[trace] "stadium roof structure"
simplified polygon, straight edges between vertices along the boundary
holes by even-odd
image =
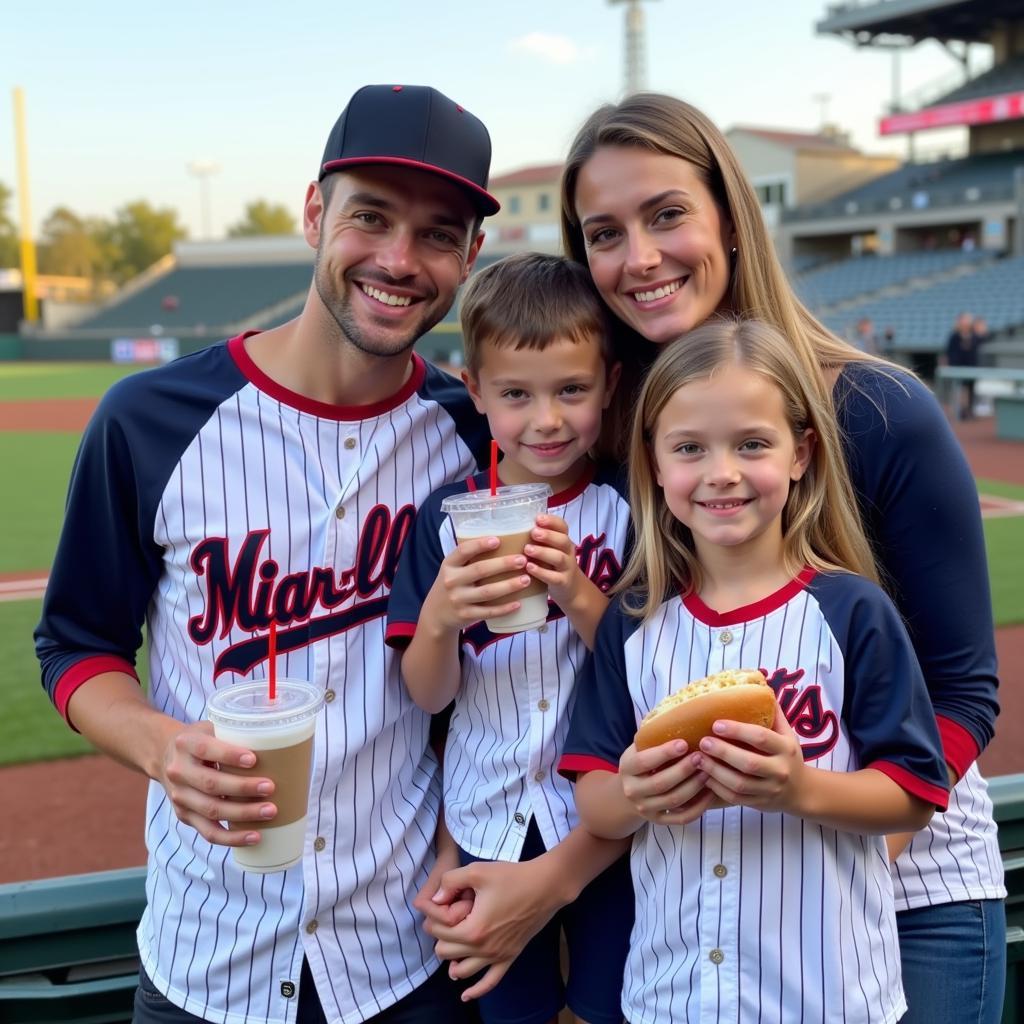
[[[1016,20],[1021,16],[1021,0],[879,0],[873,3],[850,3],[829,5],[827,15],[815,25],[818,32],[840,35],[859,45],[892,42],[899,39],[908,44],[930,39],[945,42],[959,41],[967,43],[988,42],[993,22],[1001,19]]]
[[[514,186],[524,186],[550,183],[559,179],[563,167],[561,163],[547,165],[529,166],[491,178],[489,184],[490,189]]]
[[[823,150],[831,152],[850,152],[855,151],[845,139],[821,133],[782,129],[775,129],[744,125],[734,125],[728,132],[743,132],[787,148],[797,150]]]

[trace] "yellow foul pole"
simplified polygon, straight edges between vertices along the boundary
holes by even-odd
[[[26,140],[23,90],[19,87],[14,87],[14,108],[15,144],[17,159],[17,169],[20,215],[20,246],[25,320],[32,322],[37,321],[39,316],[36,274],[36,253],[31,228],[28,166]]]

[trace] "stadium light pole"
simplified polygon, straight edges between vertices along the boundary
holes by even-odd
[[[646,85],[645,32],[643,9],[641,5],[644,0],[608,0],[609,4],[626,3],[625,20],[625,95],[629,96],[645,90]]]
[[[220,165],[213,160],[193,160],[188,163],[187,170],[199,179],[200,188],[202,236],[205,240],[211,238],[210,211],[209,178],[220,171]]]

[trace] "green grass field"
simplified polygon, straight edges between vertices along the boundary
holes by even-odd
[[[5,529],[0,532],[0,573],[46,571],[51,563],[63,515],[67,486],[79,439],[77,434],[61,432],[48,433],[4,432],[0,434],[0,478],[19,488],[17,501],[8,503],[5,516]]]
[[[0,401],[59,399],[97,397],[103,394],[111,384],[123,377],[139,371],[140,367],[131,365],[119,366],[103,363],[14,363],[0,363]]]

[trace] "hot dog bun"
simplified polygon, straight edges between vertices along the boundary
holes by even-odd
[[[683,739],[691,751],[697,749],[700,740],[712,734],[712,725],[716,720],[727,719],[770,728],[774,720],[776,703],[774,694],[761,671],[740,669],[722,671],[692,683],[660,701],[642,720],[635,737],[636,749],[644,750],[672,740]]]

